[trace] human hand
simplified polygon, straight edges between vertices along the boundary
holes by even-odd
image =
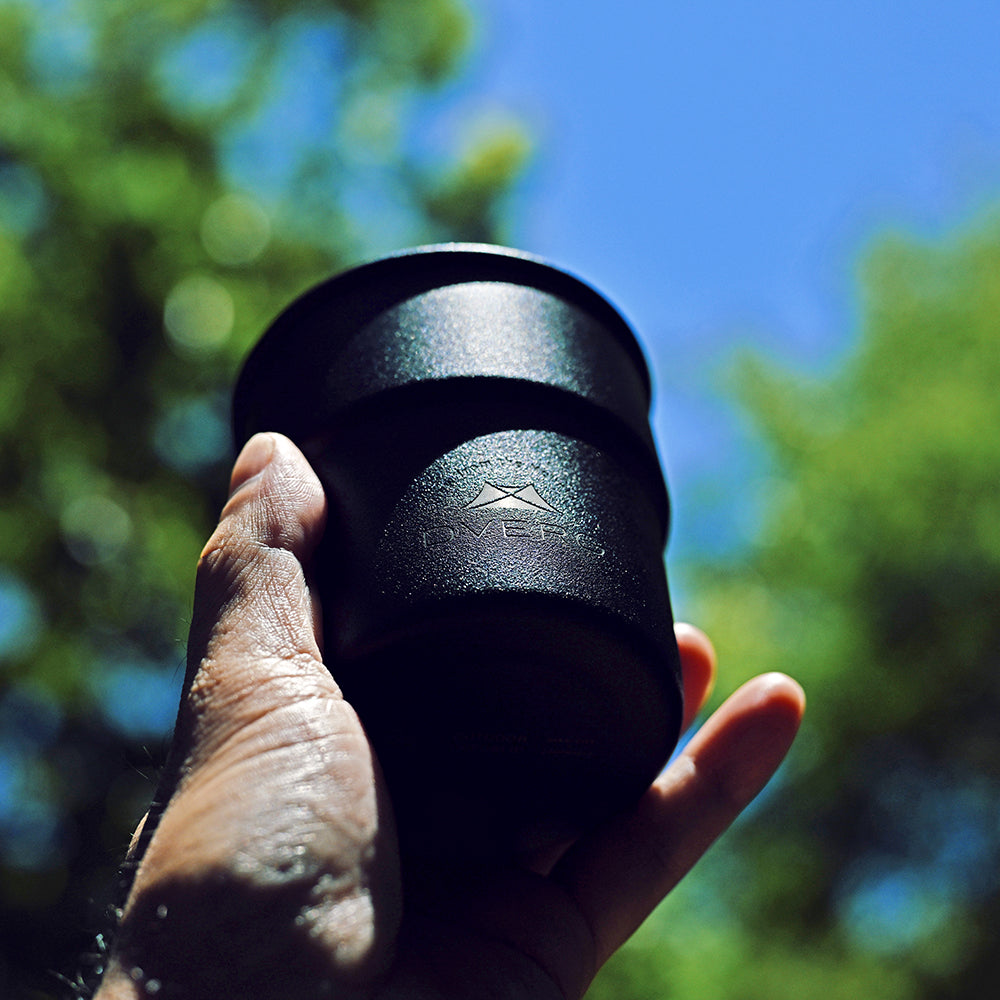
[[[295,445],[278,435],[258,435],[248,443],[234,468],[231,497],[200,561],[185,686],[171,753],[154,805],[133,839],[128,860],[135,873],[97,1000],[160,998],[295,998],[576,1000],[593,976],[766,783],[786,755],[805,706],[800,687],[783,675],[760,676],[736,692],[709,719],[633,810],[581,839],[560,855],[491,869],[449,869],[399,859],[390,806],[362,726],[321,660],[318,605],[308,582],[310,557],[323,530],[327,510],[320,483]],[[707,638],[690,626],[677,626],[688,726],[704,703],[714,680],[714,654]]]

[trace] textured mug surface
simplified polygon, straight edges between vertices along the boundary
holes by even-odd
[[[260,430],[280,431],[297,440],[324,483],[331,514],[315,568],[323,606],[325,660],[365,725],[386,777],[405,851],[489,858],[542,847],[577,835],[634,802],[663,766],[676,742],[681,714],[679,666],[663,559],[670,508],[649,425],[650,386],[647,367],[633,332],[615,309],[589,285],[537,259],[502,248],[459,244],[413,250],[352,269],[310,290],[277,318],[247,360],[233,396],[236,445]]]

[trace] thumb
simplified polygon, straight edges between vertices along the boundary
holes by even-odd
[[[231,496],[199,563],[186,679],[170,757],[161,787],[133,852],[133,873],[109,976],[127,984],[130,968],[193,997],[316,995],[315,982],[363,982],[383,969],[399,917],[393,826],[378,784],[375,761],[360,723],[322,661],[314,627],[315,603],[304,571],[322,533],[326,504],[316,476],[293,442],[278,435],[258,435],[247,444],[234,469]]]
[[[274,702],[340,694],[322,661],[318,640],[319,606],[304,571],[324,530],[326,505],[322,487],[305,458],[292,442],[277,434],[258,434],[246,444],[233,469],[230,497],[199,561],[184,697],[174,742],[187,750],[189,767],[198,763],[189,756],[206,757]]]

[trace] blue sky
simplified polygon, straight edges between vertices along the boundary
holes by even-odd
[[[473,0],[480,22],[476,51],[445,113],[455,120],[485,105],[513,112],[530,124],[539,146],[520,201],[515,242],[585,276],[612,297],[639,330],[658,376],[656,427],[669,471],[676,512],[672,547],[682,552],[739,541],[752,526],[758,464],[746,457],[747,438],[730,404],[709,391],[735,344],[751,344],[793,365],[828,370],[848,349],[857,331],[853,274],[858,257],[876,235],[890,227],[928,236],[946,233],[1000,198],[1000,5],[984,0],[843,0],[727,2],[681,0],[555,3],[550,0]],[[749,497],[745,506],[702,502],[713,493]]]

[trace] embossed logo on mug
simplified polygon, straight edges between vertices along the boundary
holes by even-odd
[[[509,509],[528,510],[537,510],[554,513],[560,513],[541,497],[532,483],[522,486],[506,486],[485,482],[477,496],[462,509],[469,510]]]
[[[571,545],[590,556],[602,557],[606,554],[603,545],[588,534],[569,524],[533,518],[524,519],[522,515],[529,512],[560,515],[559,511],[544,499],[532,483],[521,486],[501,485],[485,482],[476,496],[460,510],[474,512],[498,512],[497,516],[468,520],[461,516],[424,526],[421,531],[421,541],[425,548],[474,541],[487,545],[526,543],[549,545]],[[507,511],[517,511],[521,516],[508,514]]]

